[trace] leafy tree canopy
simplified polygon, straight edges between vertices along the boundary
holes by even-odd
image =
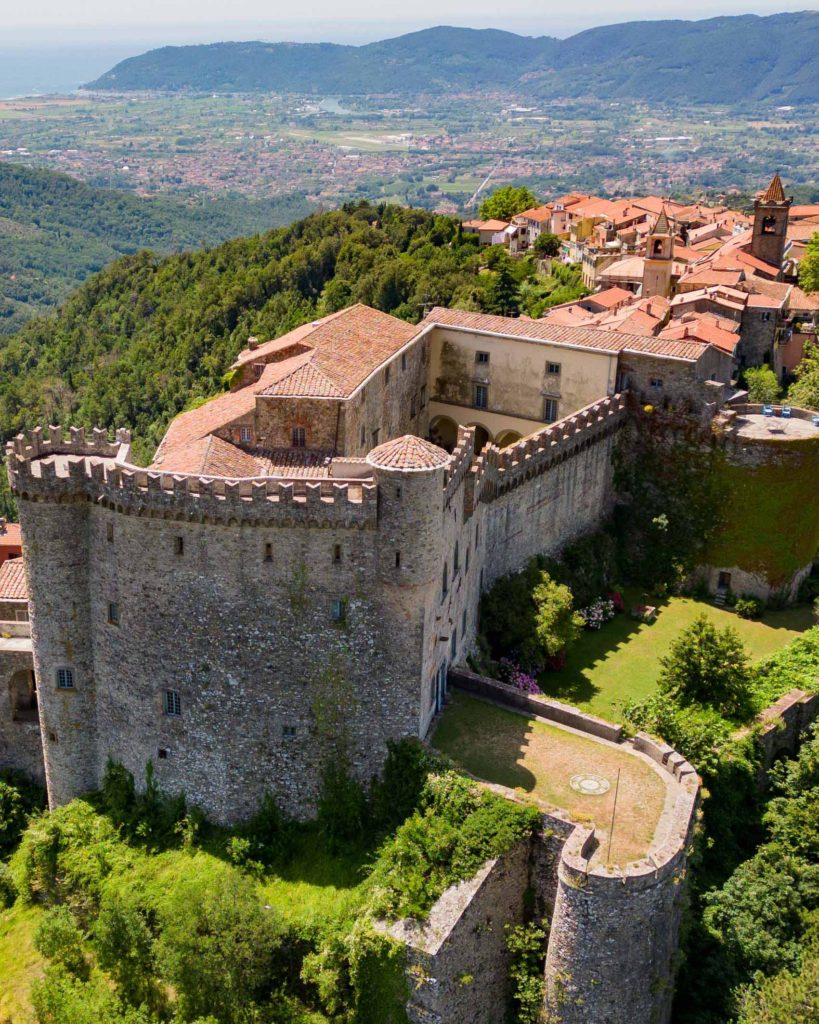
[[[812,236],[807,246],[799,267],[799,285],[806,293],[819,292],[819,231]]]
[[[502,186],[489,195],[481,204],[479,214],[482,219],[498,219],[508,221],[517,214],[538,205],[538,201],[532,191],[526,187]]]
[[[780,394],[779,383],[775,374],[769,366],[747,368],[744,374],[750,402],[755,403],[771,403],[776,402]]]
[[[795,405],[799,407],[819,410],[819,346],[810,342],[806,342],[804,355],[803,359],[795,369],[796,380],[789,389],[789,400]]]

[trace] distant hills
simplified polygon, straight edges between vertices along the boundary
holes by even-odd
[[[301,198],[256,201],[237,196],[205,201],[205,205],[173,198],[146,199],[122,192],[92,187],[63,174],[0,162],[0,335],[13,332],[34,315],[51,310],[88,277],[118,257],[146,248],[165,254],[218,243],[242,234],[253,234],[292,222],[310,212],[311,206]]]
[[[695,21],[645,21],[595,28],[565,39],[524,37],[503,31],[437,27],[358,47],[337,44],[241,42],[162,48],[123,61],[86,87],[95,90],[136,91],[140,90],[238,92],[269,91],[325,95],[441,93],[482,89],[521,92],[540,99],[589,96],[605,99],[731,103],[744,101],[819,102],[819,73],[815,70],[819,45],[819,11],[763,16],[748,15]]]

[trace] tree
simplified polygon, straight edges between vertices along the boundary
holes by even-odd
[[[728,717],[741,715],[747,709],[750,696],[748,659],[743,644],[735,630],[729,627],[719,632],[706,614],[702,614],[672,643],[669,653],[661,659],[660,691],[669,695],[682,706],[697,704],[713,707]]]
[[[806,246],[806,250],[799,267],[799,285],[805,292],[810,293],[819,291],[819,232],[815,232]]]
[[[541,581],[532,592],[535,605],[535,629],[537,638],[545,653],[550,657],[555,656],[568,647],[578,638],[583,627],[583,619],[573,610],[573,596],[569,587],[558,583],[546,572],[541,572]]]
[[[540,234],[536,239],[533,246],[534,250],[540,255],[552,257],[557,255],[560,249],[560,240],[557,235],[547,232]]]
[[[740,1002],[740,1013],[738,1024],[792,1024],[814,1024],[819,1018],[819,946],[804,953],[801,969],[795,974],[784,971],[762,982],[759,986],[747,990]]]
[[[806,341],[803,359],[795,369],[796,380],[791,386],[788,393],[789,400],[795,405],[799,407],[819,410],[819,345]]]
[[[780,391],[779,384],[775,374],[769,366],[747,368],[744,374],[750,402],[755,403],[775,403],[779,397]]]
[[[480,219],[498,219],[509,221],[518,213],[536,206],[537,200],[533,193],[526,187],[503,186],[495,191],[482,202],[479,211]]]
[[[484,299],[484,311],[504,316],[518,316],[520,311],[520,287],[514,275],[508,258],[504,257],[498,264],[494,279],[487,290]]]

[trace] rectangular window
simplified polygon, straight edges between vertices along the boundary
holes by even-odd
[[[650,387],[660,389],[663,387],[663,379],[654,377],[650,379]]]
[[[294,739],[296,736],[296,727],[293,725],[283,725],[282,731],[282,735],[284,739]]]
[[[181,701],[179,692],[173,689],[165,690],[164,699],[164,711],[167,716],[176,717],[181,716]]]
[[[57,669],[56,676],[56,684],[58,689],[74,689],[74,680],[73,671],[71,668],[63,667]]]
[[[337,599],[332,602],[332,607],[331,612],[333,621],[337,623],[344,623],[346,620],[346,608],[347,604],[346,599]]]
[[[453,633],[451,639],[451,656],[453,663],[457,658],[457,628],[453,628]]]
[[[170,751],[166,748],[158,748],[157,755],[159,759],[167,759]]]
[[[108,602],[108,624],[119,625],[120,620],[118,602]]]
[[[363,423],[360,428],[360,446],[363,447],[366,443],[366,428]]]
[[[766,311],[761,314],[761,317],[762,321],[769,321],[770,319],[770,312]]]
[[[174,542],[174,550],[176,555],[181,556],[184,554],[184,538],[181,536],[176,536]]]
[[[264,549],[264,561],[269,562],[273,562],[273,547],[271,542],[266,542]]]
[[[469,573],[470,557],[470,546],[467,546],[465,557],[465,573]]]
[[[335,544],[333,548],[333,563],[337,564],[341,563],[342,559],[342,549],[340,544]]]
[[[240,441],[243,443],[250,443],[252,440],[252,432],[250,426],[240,426]]]
[[[264,363],[253,363],[253,375],[256,380],[260,379],[264,370]]]
[[[386,366],[384,374],[384,385],[388,385],[390,381],[390,366]]]
[[[558,418],[558,400],[551,398],[546,398],[544,401],[544,407],[543,420],[549,423],[555,422]]]
[[[547,365],[547,372],[549,375],[556,376],[560,375],[561,369],[561,364],[557,363],[549,362]]]
[[[379,444],[379,429],[378,429],[373,430],[371,435],[372,439],[372,446],[375,447]]]
[[[489,352],[482,351],[478,351],[476,354],[476,364],[488,364],[490,360],[490,356]]]
[[[416,399],[413,394],[410,401],[410,418],[415,418],[417,412],[416,403]]]
[[[486,409],[488,405],[488,386],[479,384],[475,385],[474,394],[474,406],[477,408]]]
[[[401,564],[401,552],[396,550],[395,555],[395,568],[400,570]]]
[[[297,448],[304,448],[306,445],[306,433],[304,427],[292,427],[292,447]]]
[[[114,539],[114,528],[113,523],[108,523],[106,531],[107,540],[110,544]]]
[[[442,583],[442,600],[445,598],[448,592],[449,581],[448,564],[445,562],[443,566]]]
[[[426,385],[422,385],[420,392],[420,407],[421,409],[425,408],[426,404]]]
[[[468,610],[464,609],[462,615],[462,625],[461,632],[463,638],[466,634],[467,630],[467,611]]]
[[[407,367],[407,360],[406,353],[403,353],[401,359],[401,365],[402,371],[405,371]]]

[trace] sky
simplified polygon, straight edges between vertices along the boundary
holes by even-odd
[[[596,25],[633,20],[684,17],[690,19],[742,13],[768,14],[806,8],[805,1],[771,0],[691,0],[684,5],[677,0],[622,0],[613,8],[609,0],[587,0],[574,12],[561,0],[507,0],[500,6],[496,0],[388,0],[373,5],[372,0],[303,0],[297,5],[298,17],[291,16],[292,6],[265,0],[179,0],[67,0],[0,0],[1,45],[72,45],[94,43],[125,43],[132,46],[242,39],[252,39],[362,43],[429,26],[444,24],[481,28],[503,28],[523,34],[565,36]]]

